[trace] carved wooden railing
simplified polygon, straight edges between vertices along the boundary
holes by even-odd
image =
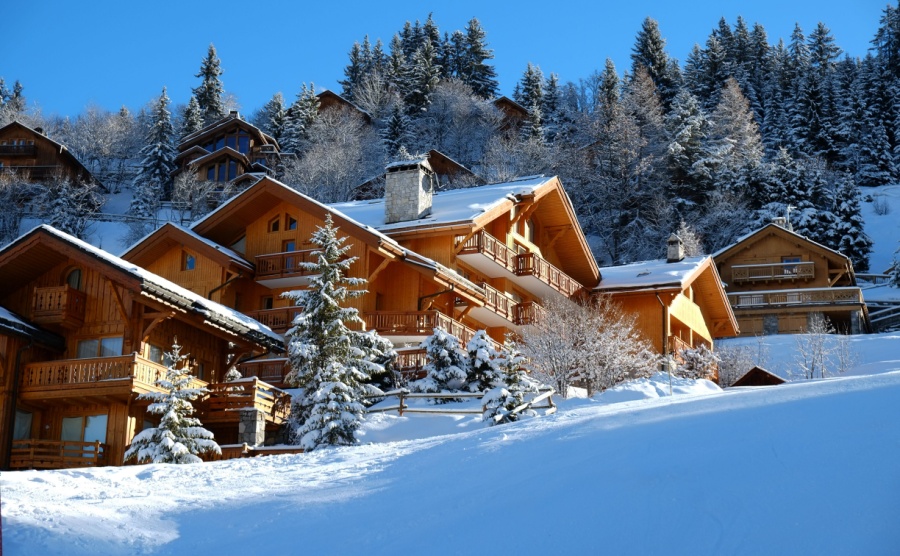
[[[284,384],[284,378],[289,370],[286,358],[273,358],[271,359],[261,359],[246,361],[242,363],[238,366],[238,370],[244,378],[251,378],[256,377],[270,384]]]
[[[13,441],[10,456],[10,469],[60,469],[78,467],[90,467],[107,465],[107,445],[99,442],[59,441],[27,439]]]
[[[20,386],[22,391],[64,387],[68,385],[87,384],[110,380],[129,379],[154,388],[156,381],[166,375],[166,367],[134,354],[124,356],[76,359],[39,362],[26,365],[22,373]],[[190,388],[204,388],[208,383],[196,378],[192,378]]]
[[[864,303],[860,288],[851,287],[849,288],[831,288],[797,289],[784,291],[732,293],[728,295],[732,307],[737,309],[753,307],[777,307],[795,305],[859,304]]]
[[[552,287],[559,292],[569,297],[576,293],[583,286],[559,269],[534,253],[524,253],[517,256],[516,274],[519,276],[525,276],[529,275],[534,276]]]
[[[422,370],[427,362],[426,350],[422,349],[414,349],[410,350],[397,351],[397,357],[394,363],[395,369],[403,373],[415,374]]]
[[[284,277],[305,276],[313,274],[313,272],[303,268],[299,263],[305,263],[316,262],[312,253],[317,250],[310,250],[294,251],[264,255],[260,255],[256,257],[256,279],[268,279]]]
[[[268,309],[247,312],[246,315],[252,318],[267,326],[277,333],[285,333],[291,325],[295,316],[303,310],[299,307],[293,306],[289,307]]]
[[[404,312],[398,311],[379,311],[367,313],[364,317],[367,330],[375,329],[379,334],[387,336],[395,335],[402,336],[428,336],[432,334],[434,329],[438,328],[458,338],[464,346],[474,335],[475,331],[438,311],[431,311]]]
[[[215,419],[217,412],[252,408],[264,412],[267,420],[277,423],[283,422],[290,415],[291,398],[289,394],[257,378],[253,377],[224,383],[216,383],[208,386],[209,392],[203,404],[207,418]]]
[[[514,302],[501,291],[485,283],[480,284],[486,293],[485,302],[485,307],[491,310],[510,321],[514,320]]]
[[[539,321],[544,317],[545,311],[542,306],[537,303],[532,301],[518,303],[514,308],[514,322],[516,325],[525,326],[533,324]]]
[[[50,287],[36,288],[34,294],[32,308],[32,321],[38,324],[61,324],[67,327],[79,327],[84,323],[86,300],[86,294],[67,285]]]
[[[735,265],[731,267],[732,273],[732,281],[736,283],[743,282],[778,280],[810,280],[815,278],[814,262],[782,262],[780,263],[752,264],[748,265]]]
[[[508,247],[502,242],[489,234],[482,229],[466,241],[458,255],[477,254],[481,254],[486,256],[512,273],[516,273],[516,252]],[[465,236],[457,236],[456,241],[457,245]]]

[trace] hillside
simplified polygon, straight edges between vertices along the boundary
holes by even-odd
[[[597,553],[763,554],[767,553],[894,554],[900,541],[894,518],[900,513],[900,482],[894,465],[900,455],[900,436],[891,424],[900,419],[900,371],[895,361],[881,366],[883,374],[790,384],[775,387],[667,397],[612,404],[588,400],[567,401],[559,414],[495,428],[304,454],[184,466],[155,465],[46,472],[3,473],[2,480],[4,548],[7,554],[145,554],[303,552],[332,554]]]

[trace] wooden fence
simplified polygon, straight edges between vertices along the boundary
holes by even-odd
[[[401,416],[407,413],[454,415],[483,414],[485,410],[484,405],[479,409],[455,409],[447,407],[421,408],[413,408],[406,404],[405,400],[416,399],[444,399],[453,400],[483,398],[487,392],[469,393],[465,392],[451,393],[413,393],[406,389],[397,389],[376,397],[385,399],[395,397],[399,400],[396,404],[369,410],[368,413],[381,413],[395,411]],[[549,409],[544,415],[556,412],[556,407],[552,401],[552,394],[556,392],[551,388],[540,391],[537,397],[502,415],[501,419],[517,414],[527,409]],[[542,406],[534,405],[546,400],[548,405]]]
[[[93,467],[107,465],[106,456],[107,445],[99,442],[61,441],[27,439],[13,441],[10,457],[10,469],[58,469],[80,467]]]

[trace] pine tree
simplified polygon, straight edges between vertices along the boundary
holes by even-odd
[[[256,116],[254,124],[264,132],[273,137],[277,142],[281,143],[286,122],[286,109],[283,96],[281,92],[277,92],[273,96],[262,108]]]
[[[222,75],[221,64],[213,44],[210,44],[206,58],[201,63],[200,71],[195,76],[201,78],[201,85],[191,91],[198,101],[204,124],[207,125],[225,116],[226,112],[223,100],[224,89],[220,77]]]
[[[425,339],[420,347],[426,351],[427,362],[423,370],[427,373],[425,377],[411,383],[410,386],[413,391],[430,393],[451,392],[457,392],[466,386],[467,378],[467,354],[460,346],[457,338],[438,328],[435,328],[432,335]],[[439,398],[436,403],[445,403],[453,400]]]
[[[677,80],[673,73],[673,69],[665,49],[665,41],[662,37],[656,20],[648,17],[642,22],[642,27],[638,34],[631,54],[632,64],[632,74],[636,74],[640,67],[645,68],[657,88],[663,104],[667,106],[674,98],[677,93],[678,85]]]
[[[202,111],[196,97],[192,95],[188,104],[185,108],[182,117],[182,123],[180,136],[182,139],[204,128]]]
[[[282,136],[281,149],[285,152],[302,153],[310,138],[310,131],[318,115],[319,100],[315,93],[315,87],[313,83],[308,86],[303,83],[295,101],[286,112]]]
[[[103,196],[99,193],[96,184],[92,182],[73,182],[67,177],[53,179],[46,183],[42,194],[38,200],[45,222],[61,231],[82,239],[86,239],[88,228],[93,222],[92,218],[100,209],[104,202]]]
[[[723,89],[719,102],[711,116],[710,139],[710,148],[717,162],[714,171],[714,180],[718,188],[738,189],[742,177],[752,173],[761,162],[763,157],[763,149],[759,131],[748,101],[742,93],[737,81],[730,78]]]
[[[487,393],[483,399],[484,410],[483,419],[491,425],[506,421],[516,421],[524,415],[529,416],[536,414],[533,410],[516,414],[509,413],[514,409],[524,403],[526,393],[537,393],[540,389],[540,384],[531,378],[525,368],[527,359],[522,353],[518,345],[511,335],[508,335],[496,356],[495,365],[501,377],[501,384],[495,387]],[[495,419],[498,415],[503,417],[499,420]]]
[[[159,203],[164,196],[170,196],[172,180],[170,174],[176,167],[175,162],[176,152],[174,144],[175,133],[168,107],[170,102],[164,86],[156,104],[153,116],[153,123],[147,133],[144,146],[139,153],[142,159],[133,183],[133,196],[130,208],[130,214],[142,217],[155,217]]]
[[[490,99],[496,96],[499,85],[495,69],[485,61],[493,59],[493,51],[487,47],[486,39],[486,33],[477,19],[473,17],[466,25],[464,59],[461,65],[461,72],[460,76],[464,82],[468,84],[476,95],[485,99]]]
[[[375,347],[385,343],[372,341],[371,334],[351,330],[346,323],[364,324],[356,308],[340,306],[344,302],[365,294],[365,290],[353,289],[365,284],[365,279],[347,277],[346,274],[356,257],[343,258],[351,247],[343,245],[347,238],[339,238],[330,213],[326,217],[324,226],[317,229],[311,240],[319,249],[313,253],[318,262],[300,263],[303,269],[314,274],[309,289],[286,292],[283,296],[303,308],[285,335],[291,370],[285,378],[287,383],[304,391],[293,399],[292,420],[294,427],[292,440],[309,451],[325,445],[351,445],[357,442],[355,435],[365,414],[364,397],[378,391],[365,383],[373,373],[383,372],[383,367],[376,362],[383,354]]]
[[[703,203],[712,187],[712,172],[719,160],[714,160],[707,148],[707,140],[710,126],[709,121],[694,96],[682,89],[672,102],[672,108],[666,120],[666,125],[670,139],[668,151],[672,176],[672,193],[675,198],[690,203]]]
[[[408,89],[404,101],[411,116],[416,116],[426,111],[431,103],[431,99],[440,79],[441,69],[437,58],[437,54],[430,41],[425,41],[420,49],[416,50],[411,60],[408,76]]]
[[[178,464],[197,463],[202,461],[198,456],[205,453],[221,454],[221,449],[215,441],[212,433],[203,428],[199,419],[192,417],[194,410],[191,402],[209,391],[205,388],[192,388],[191,383],[194,379],[185,363],[187,356],[181,354],[181,347],[176,340],[172,347],[172,351],[166,354],[168,362],[165,377],[157,380],[156,385],[163,392],[149,392],[138,396],[138,400],[148,400],[152,402],[147,409],[148,413],[162,416],[160,423],[157,427],[146,428],[135,436],[124,457],[125,461],[134,460],[140,463],[174,463]]]
[[[390,158],[394,158],[401,150],[411,146],[412,136],[410,126],[410,121],[402,102],[398,99],[392,106],[390,114],[382,133],[382,138],[385,148],[386,155]]]
[[[544,134],[548,141],[555,141],[561,130],[561,95],[558,76],[552,72],[547,79],[545,85],[541,108],[543,122]]]
[[[837,250],[850,258],[857,272],[866,272],[870,269],[868,259],[872,249],[873,242],[864,231],[864,224],[861,212],[860,192],[858,187],[849,176],[844,175],[838,180],[836,196],[835,209],[837,220]]]
[[[371,52],[366,52],[358,42],[355,42],[349,54],[350,61],[344,70],[345,79],[338,82],[342,85],[342,96],[347,99],[353,101],[357,89],[361,83],[366,72],[366,67],[367,59],[371,56]],[[368,36],[365,36],[365,43],[368,44]]]
[[[466,346],[467,356],[467,378],[469,390],[473,392],[485,391],[498,386],[502,381],[502,377],[496,363],[497,353],[485,330],[478,330]]]

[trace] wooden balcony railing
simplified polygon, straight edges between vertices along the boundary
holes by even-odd
[[[516,252],[508,247],[502,242],[489,234],[483,230],[481,230],[468,239],[460,251],[458,255],[477,254],[481,254],[486,256],[512,273],[516,273]],[[463,235],[456,238],[457,243],[462,240]]]
[[[134,354],[122,356],[49,361],[27,364],[22,372],[20,386],[23,392],[51,388],[64,388],[70,385],[87,384],[120,379],[130,379],[149,388],[156,388],[155,382],[166,375],[166,367]],[[207,382],[194,378],[190,384],[191,388],[206,388]]]
[[[516,274],[519,276],[525,276],[529,275],[534,276],[552,287],[569,298],[583,286],[562,271],[539,256],[534,253],[524,253],[517,256],[517,265]]]
[[[284,333],[289,329],[295,316],[301,312],[302,308],[295,306],[289,307],[277,308],[252,311],[245,313],[250,317],[267,326],[277,333]]]
[[[520,303],[514,306],[514,319],[513,321],[516,325],[523,326],[534,324],[543,318],[545,311],[542,306],[537,303],[532,301]]]
[[[514,318],[514,302],[502,292],[486,283],[482,283],[481,286],[486,291],[485,307],[512,322]]]
[[[244,378],[251,378],[256,377],[268,383],[277,385],[284,384],[284,378],[289,370],[286,358],[273,358],[271,359],[259,359],[242,362],[237,368]]]
[[[745,282],[780,280],[810,280],[815,278],[814,262],[783,262],[777,263],[742,265],[735,265],[731,267],[732,275],[732,281],[736,283]]]
[[[386,336],[418,336],[425,337],[433,334],[433,329],[438,328],[458,338],[464,346],[474,335],[475,331],[438,311],[431,311],[406,312],[378,311],[365,314],[364,319],[368,330],[374,329],[380,334]]]
[[[106,457],[107,445],[99,442],[58,441],[26,439],[13,441],[10,456],[10,469],[59,469],[79,467],[90,467],[107,465]]]
[[[518,254],[503,243],[486,232],[481,230],[466,241],[458,255],[481,254],[489,258],[516,276],[534,276],[557,291],[569,297],[579,290],[583,286],[562,271],[535,253],[531,252]],[[457,236],[457,243],[462,240],[462,236]]]
[[[844,288],[825,288],[797,289],[781,291],[734,293],[728,294],[729,300],[734,309],[741,309],[767,307],[782,307],[794,305],[863,305],[863,298],[860,288],[852,287]]]
[[[13,156],[35,156],[36,153],[36,149],[35,145],[0,145],[0,155]]]
[[[38,324],[59,324],[67,328],[76,328],[81,326],[84,322],[86,302],[86,294],[67,285],[50,287],[36,288],[34,294],[32,308],[32,321]]]
[[[244,409],[256,409],[265,413],[267,421],[281,424],[290,415],[291,398],[289,394],[257,378],[253,377],[225,383],[216,383],[208,386],[209,392],[203,404],[206,420],[214,420],[218,417],[223,417],[222,412]]]
[[[394,363],[395,369],[402,373],[414,375],[421,371],[427,362],[426,350],[422,349],[411,349],[397,352],[397,357]]]
[[[256,279],[268,279],[301,276],[308,276],[315,273],[305,269],[299,263],[305,263],[316,262],[315,258],[312,254],[315,250],[303,250],[301,251],[294,251],[264,255],[260,255],[256,257]]]

